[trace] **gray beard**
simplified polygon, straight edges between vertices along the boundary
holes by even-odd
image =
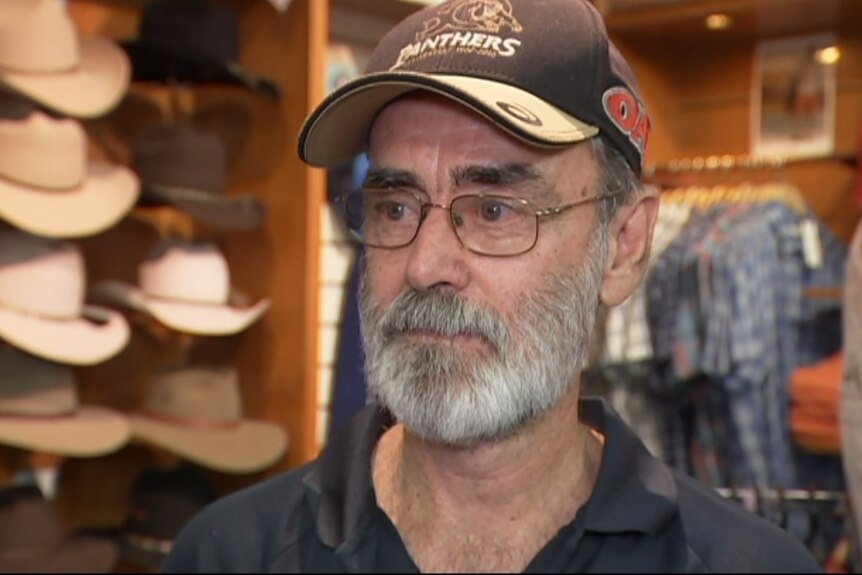
[[[587,258],[581,269],[550,278],[548,285],[524,300],[513,315],[518,322],[510,329],[498,312],[464,301],[451,292],[407,290],[398,296],[384,311],[369,292],[364,271],[360,283],[360,313],[369,395],[414,434],[432,442],[462,447],[509,438],[543,417],[577,383],[577,375],[585,363],[596,316],[607,251],[607,233],[603,225],[588,246]],[[410,341],[409,332],[422,332],[446,336],[467,335],[482,339],[489,351],[461,350],[456,343]]]

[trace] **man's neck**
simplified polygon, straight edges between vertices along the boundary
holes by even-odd
[[[560,528],[571,521],[592,490],[601,456],[601,445],[596,436],[580,423],[578,415],[577,389],[573,389],[547,416],[512,438],[468,447],[454,447],[427,442],[410,434],[403,426],[394,426],[380,439],[373,462],[373,480],[378,501],[404,538],[412,554],[423,569],[447,567],[449,558],[458,556],[458,549],[448,549],[447,541],[469,541],[475,559],[480,561],[479,567],[490,567],[491,560],[480,559],[482,542],[477,540],[491,533],[494,542],[517,554],[496,568],[522,568]],[[458,568],[478,566],[460,564]]]

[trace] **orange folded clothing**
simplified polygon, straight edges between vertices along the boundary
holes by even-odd
[[[790,413],[790,425],[793,442],[804,450],[814,453],[837,455],[841,453],[841,432],[840,423],[837,415],[833,418],[819,418],[811,417],[803,410],[791,408]]]
[[[833,414],[837,419],[840,409],[841,391],[843,372],[843,353],[838,353],[817,364],[798,368],[792,373],[789,389],[790,401],[792,405],[809,408],[818,414]]]

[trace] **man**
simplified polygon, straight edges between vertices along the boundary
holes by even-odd
[[[300,136],[300,156],[314,165],[332,165],[367,150],[370,164],[364,188],[343,198],[349,225],[368,248],[360,298],[368,387],[376,399],[311,464],[221,501],[190,523],[166,563],[166,571],[662,571],[817,571],[818,565],[792,537],[655,460],[619,418],[598,401],[578,400],[579,377],[598,305],[622,303],[643,277],[658,205],[657,194],[638,187],[649,121],[630,70],[609,42],[599,14],[584,0],[452,0],[410,16],[379,42],[365,75],[335,91],[311,114]]]

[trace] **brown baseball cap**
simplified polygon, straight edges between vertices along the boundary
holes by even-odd
[[[348,161],[364,150],[374,118],[389,102],[412,90],[435,92],[473,109],[517,138],[539,147],[563,147],[602,134],[622,153],[636,174],[641,173],[650,124],[646,108],[630,66],[609,39],[604,23],[595,8],[585,0],[450,0],[414,13],[394,27],[376,46],[365,73],[334,91],[309,115],[299,135],[299,155],[307,163],[324,167]]]

